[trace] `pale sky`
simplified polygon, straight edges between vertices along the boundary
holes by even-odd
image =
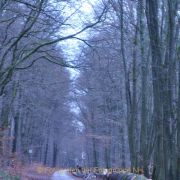
[[[66,23],[67,24],[71,24],[71,28],[70,26],[67,26],[67,28],[63,29],[61,33],[64,35],[62,36],[73,34],[82,29],[84,23],[93,22],[93,18],[94,12],[93,5],[99,2],[96,0],[83,0],[80,2],[76,1],[75,0],[73,4],[67,5],[64,11],[66,17],[70,16],[73,12],[73,14],[68,20]],[[74,40],[70,39],[72,40],[67,40],[59,43],[67,60],[70,61],[76,60],[77,54],[81,53],[80,52],[80,50],[79,45],[83,43],[83,42],[73,39]],[[79,35],[77,36],[80,38],[87,39],[88,30],[87,30]],[[73,78],[74,78],[78,75],[78,71],[77,70],[69,69]],[[75,10],[79,9],[78,10],[78,11]]]
[[[73,16],[70,17],[66,23],[67,24],[71,24],[71,27],[67,25],[67,28],[63,29],[58,33],[63,35],[64,36],[76,33],[84,27],[84,23],[88,23],[90,24],[94,22],[93,20],[94,10],[92,5],[93,5],[99,1],[95,0],[90,0],[90,2],[87,0],[82,0],[81,3],[80,3],[76,1],[75,0],[73,5],[67,5],[65,9],[64,8],[64,13],[66,17],[70,16],[73,12]],[[70,39],[59,43],[58,45],[60,46],[63,52],[64,56],[66,60],[72,62],[70,61],[76,60],[77,57],[80,53],[80,49],[79,45],[83,43],[85,45],[83,42],[74,39]],[[71,73],[71,79],[75,81],[79,74],[78,70],[70,69],[72,68],[67,68]],[[71,107],[71,111],[77,114],[81,111],[79,109],[76,104],[77,103],[72,102],[70,104]],[[87,39],[88,37],[88,30],[87,30],[79,35],[78,34],[78,38]],[[80,121],[76,120],[73,122],[77,125],[79,130],[83,130],[83,125]],[[79,10],[75,12],[76,8],[77,9]],[[72,87],[73,85],[75,83],[72,83]]]

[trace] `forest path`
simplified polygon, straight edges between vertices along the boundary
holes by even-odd
[[[61,174],[58,172],[56,172],[52,175],[54,176],[50,178],[53,180],[79,180],[79,178],[73,177],[73,175],[69,173],[65,173],[65,172]]]

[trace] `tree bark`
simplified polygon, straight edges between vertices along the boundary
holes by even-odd
[[[144,13],[143,9],[144,5],[144,1],[142,0],[140,0],[140,21],[140,29],[141,55],[141,63],[142,81],[142,85],[141,92],[142,96],[141,103],[141,130],[140,143],[141,155],[143,158],[143,168],[144,174],[148,179],[149,177],[149,173],[148,166],[149,162],[148,161],[147,136],[147,117],[148,119],[147,112],[147,74],[147,64],[145,56],[145,50],[144,27],[145,29],[144,20]]]
[[[158,21],[158,1],[156,1],[146,0],[146,13],[147,21],[149,32],[151,49],[152,57],[152,64],[153,90],[153,94],[154,98],[153,101],[154,105],[153,118],[156,136],[154,156],[154,168],[156,168],[155,174],[154,176],[155,180],[165,180],[164,161],[163,138],[163,124],[162,113],[163,115],[162,108],[162,101],[163,83],[162,62],[161,51],[160,47],[161,47],[159,35],[159,31],[158,26],[159,28]]]

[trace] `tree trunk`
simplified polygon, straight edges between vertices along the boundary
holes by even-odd
[[[48,135],[46,144],[45,148],[44,161],[44,165],[47,165],[47,159],[48,147],[49,139],[49,135]]]
[[[57,151],[58,153],[57,145],[54,141],[53,143],[53,167],[56,167],[57,157]]]
[[[141,48],[141,62],[142,80],[142,85],[141,92],[142,96],[141,103],[141,128],[140,145],[141,155],[143,158],[143,167],[144,175],[148,178],[149,178],[149,174],[148,165],[149,164],[148,159],[147,139],[147,107],[147,71],[146,66],[147,68],[147,64],[145,56],[145,51],[144,32],[144,26],[145,28],[144,21],[144,10],[143,12],[144,1],[142,0],[140,0],[140,30]]]
[[[132,109],[131,99],[130,84],[130,80],[128,75],[127,66],[126,58],[125,54],[124,39],[124,15],[123,0],[120,1],[121,12],[120,17],[121,22],[120,20],[121,30],[121,50],[124,67],[125,77],[126,96],[127,108],[127,116],[128,130],[129,146],[130,150],[131,168],[132,173],[133,171],[133,167],[137,166],[136,165],[135,145],[134,132],[134,118],[133,121],[131,117]]]
[[[158,1],[154,1],[148,0],[146,2],[147,11],[146,9],[146,14],[149,31],[150,41],[152,56],[152,69],[153,85],[154,107],[153,118],[156,136],[154,156],[154,168],[156,168],[156,170],[154,176],[155,180],[164,180],[165,178],[164,161],[163,140],[163,129],[162,108],[162,100],[163,84],[162,67],[161,46],[159,36],[159,31],[158,26],[159,28],[158,21]]]

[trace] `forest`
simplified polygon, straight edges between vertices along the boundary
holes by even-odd
[[[143,175],[154,180],[180,180],[180,49],[180,0],[0,0],[0,169],[6,170],[10,167],[31,166],[35,164],[40,164],[45,167],[74,167],[78,164],[88,168],[94,167],[105,168],[130,168],[132,173],[136,169],[143,169]]]

